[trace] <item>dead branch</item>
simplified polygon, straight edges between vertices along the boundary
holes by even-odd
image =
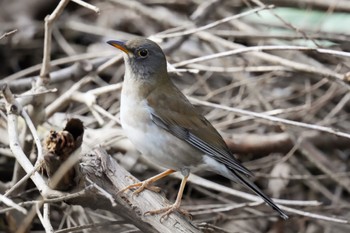
[[[167,200],[159,194],[147,190],[143,192],[138,196],[134,196],[130,191],[122,194],[116,194],[120,190],[138,180],[123,168],[109,155],[101,148],[96,148],[84,155],[80,164],[81,172],[82,177],[87,177],[87,179],[83,178],[83,186],[92,184],[100,187],[113,197],[116,203],[115,207],[107,197],[95,191],[90,191],[83,197],[76,198],[68,202],[73,204],[77,204],[94,209],[98,208],[108,210],[118,214],[127,219],[144,232],[201,232],[190,221],[180,214],[171,214],[166,221],[160,221],[160,215],[144,215],[145,212],[150,210],[164,207],[169,204]]]

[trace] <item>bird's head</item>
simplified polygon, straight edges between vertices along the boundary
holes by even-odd
[[[129,72],[130,76],[134,77],[138,79],[150,79],[161,79],[167,76],[167,65],[166,58],[162,50],[159,45],[152,41],[148,39],[142,38],[138,38],[124,42],[113,40],[106,42],[109,44],[119,49],[124,52],[124,57],[126,69],[126,73]],[[154,80],[147,80],[152,81]]]

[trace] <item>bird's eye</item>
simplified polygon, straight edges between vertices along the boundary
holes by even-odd
[[[147,57],[148,55],[148,50],[146,49],[141,49],[138,51],[138,55],[143,58]]]

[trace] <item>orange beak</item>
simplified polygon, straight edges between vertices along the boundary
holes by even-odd
[[[120,41],[112,40],[108,41],[107,42],[107,43],[116,48],[117,48],[122,51],[126,53],[127,55],[130,52],[126,46],[124,42]]]

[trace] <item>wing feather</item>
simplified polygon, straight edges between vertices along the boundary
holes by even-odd
[[[252,174],[249,170],[239,163],[229,149],[221,136],[211,124],[210,122],[205,119],[202,115],[198,114],[194,107],[190,103],[181,92],[176,89],[175,95],[169,95],[166,91],[162,94],[157,93],[157,98],[154,97],[156,96],[148,95],[147,102],[151,110],[150,112],[152,121],[158,126],[169,132],[175,136],[185,141],[205,154],[226,165],[230,169],[240,172],[250,177]]]

